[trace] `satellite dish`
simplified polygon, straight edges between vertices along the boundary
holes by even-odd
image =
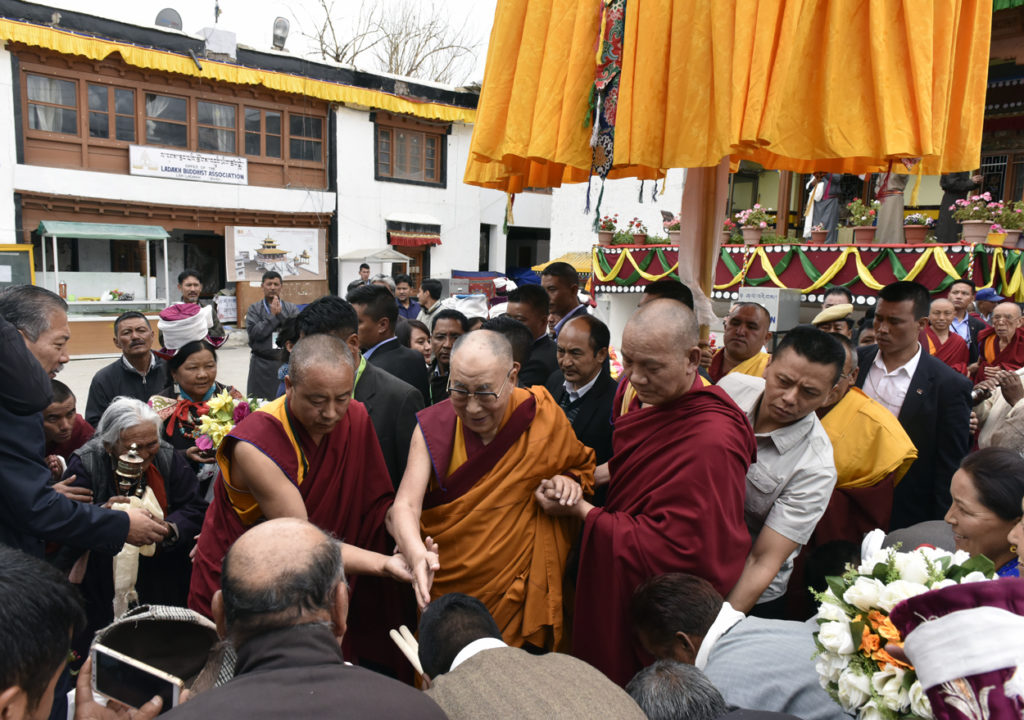
[[[282,17],[277,17],[274,22],[273,29],[273,47],[278,50],[283,50],[289,32],[290,24],[288,20]]]
[[[158,14],[155,20],[155,25],[169,28],[181,31],[184,28],[180,14],[174,8],[163,8]]]

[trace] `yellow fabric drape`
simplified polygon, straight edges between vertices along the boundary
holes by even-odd
[[[867,172],[883,170],[890,158],[921,157],[927,174],[975,169],[979,160],[992,8],[990,0],[632,0],[627,3],[624,49],[616,122],[614,165],[609,177],[656,177],[669,167],[714,167],[725,157],[754,160],[767,167],[797,171]],[[587,101],[594,78],[594,56],[600,25],[601,0],[505,0],[498,4],[465,182],[514,191],[524,187],[587,181],[590,157]]]
[[[244,85],[258,85],[274,90],[307,96],[338,103],[350,103],[433,120],[473,123],[476,117],[475,109],[412,100],[383,92],[276,72],[234,65],[203,58],[201,71],[190,56],[82,35],[58,29],[0,18],[0,40],[13,41],[62,53],[82,56],[94,60],[101,60],[115,53],[120,54],[125,63],[132,66]]]

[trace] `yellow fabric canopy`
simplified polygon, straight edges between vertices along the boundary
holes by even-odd
[[[975,169],[979,159],[987,76],[992,0],[628,0],[615,132],[614,165],[609,177],[657,178],[669,167],[714,167],[724,158],[753,160],[766,167],[798,171],[867,172],[883,169],[891,158],[923,158],[924,172],[931,174]],[[497,8],[465,182],[510,191],[588,180],[591,162],[588,98],[593,85],[603,0],[502,0]]]
[[[269,89],[312,97],[338,103],[350,103],[433,120],[472,123],[477,115],[474,109],[420,101],[383,92],[273,71],[245,67],[203,58],[201,70],[189,56],[75,33],[69,31],[0,18],[0,40],[13,41],[62,53],[82,56],[94,60],[102,60],[114,53],[119,53],[125,63],[131,66],[245,85],[260,85]]]

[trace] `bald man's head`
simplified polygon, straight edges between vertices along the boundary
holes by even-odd
[[[664,405],[684,395],[692,387],[700,359],[698,328],[694,312],[680,302],[668,299],[656,299],[638,308],[628,322],[623,333],[622,352],[624,370],[642,403],[652,405]]]
[[[289,359],[289,367],[288,372],[292,385],[299,385],[310,370],[315,367],[338,368],[347,368],[350,373],[354,371],[354,363],[347,344],[336,336],[327,334],[316,334],[303,337],[295,344]]]
[[[929,323],[931,328],[937,333],[943,336],[949,329],[955,317],[956,309],[952,301],[945,298],[937,298],[931,302],[929,313]]]
[[[483,354],[486,359],[502,366],[511,365],[513,357],[511,344],[505,336],[498,332],[490,330],[480,330],[461,336],[456,342],[452,350],[452,363],[455,364],[455,359],[460,353],[464,355],[474,355]]]
[[[255,635],[295,625],[323,621],[333,622],[336,636],[343,635],[347,601],[340,543],[307,521],[291,518],[278,518],[256,525],[240,537],[229,550],[223,561],[221,583],[222,589],[214,598],[214,614],[222,631],[238,645]]]

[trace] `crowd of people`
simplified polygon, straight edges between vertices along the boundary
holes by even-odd
[[[301,308],[281,299],[281,275],[264,273],[262,298],[245,313],[251,356],[246,393],[217,381],[222,328],[199,299],[199,274],[187,269],[178,277],[182,300],[161,312],[157,334],[143,314],[127,311],[113,322],[113,340],[123,355],[94,375],[82,417],[78,398],[55,377],[69,360],[67,304],[39,286],[15,286],[0,293],[0,366],[9,381],[0,392],[0,664],[0,716],[17,718],[74,717],[152,717],[162,709],[159,699],[133,709],[98,703],[91,692],[92,662],[67,661],[69,647],[85,659],[96,636],[136,604],[189,608],[198,624],[213,620],[223,643],[211,682],[184,677],[192,691],[171,717],[247,716],[648,718],[794,717],[816,720],[849,717],[821,685],[814,663],[814,594],[859,559],[864,535],[877,527],[906,539],[988,558],[1000,576],[1018,578],[1024,558],[1024,330],[1020,305],[962,279],[939,292],[905,280],[884,287],[861,319],[846,288],[832,287],[813,322],[772,335],[772,316],[758,303],[740,302],[730,307],[717,350],[701,340],[690,289],[674,280],[650,283],[619,339],[590,310],[572,265],[552,263],[538,284],[504,285],[486,309],[467,316],[434,280],[423,280],[416,300],[410,276],[371,276],[367,265],[342,297],[326,295]],[[231,431],[211,442],[207,416],[227,402],[237,410]],[[389,639],[403,625],[416,629],[418,639]],[[264,403],[251,413],[244,396]]]

